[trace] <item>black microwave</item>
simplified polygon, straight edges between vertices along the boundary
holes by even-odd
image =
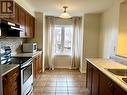
[[[25,33],[23,28],[19,25],[8,21],[6,20],[0,20],[0,37],[24,37]]]

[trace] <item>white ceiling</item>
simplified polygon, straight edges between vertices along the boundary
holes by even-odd
[[[112,5],[115,0],[26,0],[34,9],[35,11],[39,12],[43,12],[47,15],[58,16],[63,12],[63,8],[61,7],[66,6],[70,7],[67,10],[68,13],[70,13],[70,15],[75,16],[80,16],[84,14],[85,13],[96,13],[101,12],[108,8],[112,6]]]

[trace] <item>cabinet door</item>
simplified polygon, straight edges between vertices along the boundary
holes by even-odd
[[[27,37],[31,37],[30,32],[30,26],[31,22],[30,19],[31,19],[29,14],[27,13],[25,14],[26,20],[26,35],[25,36]]]
[[[21,90],[19,90],[21,85],[20,84],[19,70],[19,68],[17,68],[11,71],[7,74],[8,86],[9,87],[8,90],[9,94],[7,95],[19,95],[20,91]]]
[[[36,79],[38,77],[39,73],[39,66],[38,55],[36,57]]]
[[[20,87],[21,87],[20,83],[21,85],[20,81],[19,72],[19,68],[15,68],[15,69],[11,71],[4,76],[2,77],[3,83],[3,91],[4,95],[20,95]]]
[[[34,19],[30,14],[26,13],[26,37],[31,38],[33,37],[34,31]]]
[[[8,90],[7,79],[7,75],[6,75],[2,77],[3,89],[3,95],[8,95]]]
[[[92,83],[92,95],[98,95],[99,87],[99,71],[94,67],[93,66],[93,70]]]
[[[116,84],[114,87],[114,95],[127,95],[127,93],[118,86]]]
[[[100,83],[99,90],[99,95],[113,95],[113,84],[111,80],[103,74],[101,72],[100,77],[100,81],[99,85]]]
[[[33,61],[33,77],[35,80],[36,76],[36,58],[34,58]]]
[[[19,6],[18,8],[19,12],[19,16],[18,21],[21,26],[24,30],[25,32],[25,27],[26,25],[25,20],[26,22],[25,15],[25,11]],[[24,36],[25,38],[25,33]]]
[[[42,55],[40,53],[38,56],[39,68],[38,66],[39,72],[40,73],[42,73]]]
[[[30,37],[34,37],[35,27],[35,21],[34,17],[31,16],[30,19]]]
[[[19,18],[18,20],[19,15],[19,12],[18,5],[19,4],[15,3],[15,10],[14,17],[12,19],[13,22],[18,23]]]
[[[88,61],[87,63],[87,80],[85,81],[87,81],[86,85],[89,91],[89,94],[92,95],[92,69],[93,71],[92,66]]]

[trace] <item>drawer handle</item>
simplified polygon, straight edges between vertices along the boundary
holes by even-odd
[[[109,89],[110,88],[114,87],[113,86],[113,83],[112,82],[108,82]]]
[[[4,84],[7,84],[7,79],[5,79],[3,80]]]

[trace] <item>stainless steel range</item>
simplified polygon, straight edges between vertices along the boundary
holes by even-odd
[[[2,47],[1,50],[1,64],[19,64],[20,66],[21,81],[21,95],[29,95],[31,92],[33,88],[33,69],[32,58],[30,57],[11,57],[11,51],[10,47]]]

